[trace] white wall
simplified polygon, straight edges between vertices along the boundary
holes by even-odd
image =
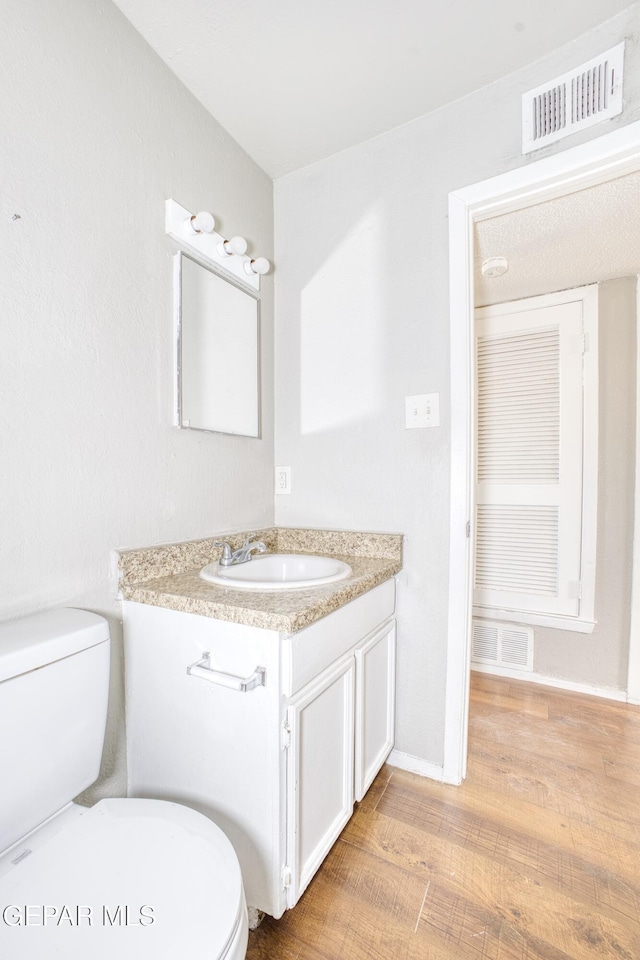
[[[405,565],[399,586],[398,722],[397,749],[429,763],[442,763],[446,671],[449,468],[448,192],[522,165],[520,115],[522,93],[588,59],[628,36],[624,116],[540,151],[532,159],[560,150],[640,117],[640,5],[636,3],[622,14],[544,59],[443,109],[277,181],[276,188],[277,327],[276,332],[276,463],[292,464],[292,495],[276,498],[276,522],[404,532],[406,536]],[[404,395],[436,391],[442,396],[440,429],[404,430]]]
[[[0,314],[4,336],[0,358],[0,618],[7,618],[58,604],[86,607],[110,616],[114,641],[111,712],[100,793],[124,792],[123,716],[119,609],[109,582],[110,551],[115,548],[206,536],[213,532],[269,524],[273,518],[273,397],[272,279],[263,280],[263,440],[176,430],[172,425],[172,256],[175,246],[164,234],[164,200],[171,196],[190,209],[209,209],[218,217],[222,233],[245,235],[261,255],[272,256],[272,183],[174,77],[110,2],[62,0],[5,0],[0,7],[0,94]]]

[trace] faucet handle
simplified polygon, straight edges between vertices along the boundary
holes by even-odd
[[[230,545],[227,541],[222,540],[214,541],[214,546],[223,548],[222,553],[221,560],[227,560],[231,559],[232,553]]]
[[[258,553],[262,553],[266,551],[266,544],[261,541],[252,541],[250,538],[246,538],[242,545],[242,550],[247,550],[251,548],[255,549]]]
[[[255,535],[253,534],[250,535],[252,536],[246,537],[241,549],[245,550],[248,547],[257,547],[259,553],[262,553],[261,547],[265,550],[267,549],[266,544],[263,543],[262,540],[252,540],[251,537]]]

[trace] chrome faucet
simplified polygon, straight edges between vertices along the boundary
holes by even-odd
[[[230,544],[226,541],[215,541],[214,546],[222,547],[222,553],[219,562],[220,566],[224,567],[247,562],[251,560],[253,551],[260,553],[265,552],[267,548],[264,542],[260,541],[252,541],[251,543],[247,537],[239,549],[232,551]]]

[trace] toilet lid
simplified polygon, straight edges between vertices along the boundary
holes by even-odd
[[[22,858],[0,881],[0,956],[22,960],[84,960],[88,957],[104,960],[173,960],[183,956],[193,960],[216,960],[224,955],[241,921],[245,907],[240,869],[233,847],[222,831],[209,819],[185,806],[163,801],[128,799],[103,800],[55,834],[50,841]]]

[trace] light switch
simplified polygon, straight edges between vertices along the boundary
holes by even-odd
[[[405,398],[406,408],[406,428],[418,428],[435,427],[440,425],[439,410],[439,393],[408,396]]]

